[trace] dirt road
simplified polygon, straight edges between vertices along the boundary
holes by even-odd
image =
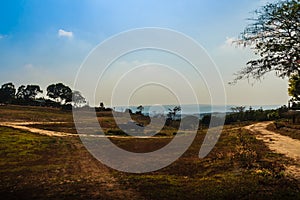
[[[67,122],[0,122],[0,126],[10,127],[13,128],[27,131],[43,135],[59,137],[64,137],[69,136],[73,137],[82,136],[88,136],[84,134],[75,134],[64,132],[54,131],[43,129],[38,128],[30,127],[30,125],[41,125],[46,124],[44,125],[53,124],[63,124]],[[106,138],[120,138],[118,139],[124,138],[128,138],[128,136],[108,135],[88,135],[89,137]],[[158,139],[165,138],[173,138],[173,136],[135,136],[133,137],[143,139],[152,138],[150,139],[156,138],[160,138]]]
[[[253,124],[245,127],[245,129],[252,131],[255,135],[257,139],[262,140],[264,141],[269,148],[273,151],[284,155],[295,160],[295,165],[292,165],[286,166],[286,172],[289,174],[293,175],[295,178],[300,179],[300,165],[297,163],[300,163],[300,140],[289,138],[291,137],[281,135],[277,133],[270,131],[266,129],[267,126],[273,122],[261,122],[259,123]]]
[[[64,123],[62,122],[0,122],[0,126],[4,126],[13,128],[28,131],[33,133],[37,133],[42,135],[55,136],[61,137],[68,136],[76,136],[76,135],[68,133],[63,132],[59,132],[47,130],[35,128],[30,127],[26,127],[29,125],[38,124],[53,124]]]

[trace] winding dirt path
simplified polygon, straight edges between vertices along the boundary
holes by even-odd
[[[244,127],[244,128],[251,131],[251,132],[255,133],[256,138],[260,140],[263,140],[268,147],[273,151],[284,155],[295,160],[296,165],[292,165],[286,166],[286,172],[289,174],[293,175],[295,178],[300,179],[300,165],[297,163],[300,163],[300,140],[290,138],[290,137],[286,136],[270,131],[266,129],[267,126],[273,122],[261,122],[259,123],[254,124]]]
[[[65,122],[0,122],[0,126],[4,126],[13,128],[28,131],[33,133],[37,133],[42,135],[53,136],[61,137],[72,136],[78,136],[75,134],[73,134],[62,132],[53,131],[41,129],[31,127],[27,127],[28,125],[41,124],[61,124]]]
[[[73,137],[84,136],[88,136],[84,134],[74,134],[65,132],[61,132],[48,130],[37,128],[31,127],[28,125],[45,124],[63,124],[68,122],[0,122],[0,126],[10,127],[13,128],[27,131],[43,135],[61,137],[71,136]],[[131,136],[126,136],[108,135],[88,135],[89,136],[87,137],[107,138],[120,138],[118,139],[125,138],[127,139]],[[153,139],[154,138],[171,138],[174,136],[134,136],[134,138],[146,139],[149,138]]]

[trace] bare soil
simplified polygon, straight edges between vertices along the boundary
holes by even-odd
[[[268,147],[273,151],[284,155],[294,160],[296,164],[286,166],[286,172],[289,174],[293,175],[295,178],[300,179],[300,165],[298,164],[300,160],[300,140],[294,139],[290,137],[279,134],[272,131],[267,130],[267,128],[272,122],[261,122],[259,123],[254,124],[244,127],[248,130],[249,130],[254,133],[257,139],[262,140],[263,140]]]
[[[28,125],[41,124],[60,124],[65,122],[0,122],[0,126],[10,127],[13,128],[28,131],[33,133],[42,134],[40,135],[55,136],[61,137],[70,136],[76,136],[76,135],[64,132],[60,132],[48,130],[41,129],[30,127],[28,127]]]

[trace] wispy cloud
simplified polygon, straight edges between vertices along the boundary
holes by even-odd
[[[3,39],[7,37],[7,35],[0,34],[0,39]]]
[[[73,32],[64,30],[63,29],[59,29],[58,32],[58,36],[61,37],[73,38]]]

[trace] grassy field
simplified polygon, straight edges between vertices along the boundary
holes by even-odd
[[[60,109],[54,108],[37,107],[29,106],[18,106],[10,105],[8,106],[0,106],[0,122],[3,121],[36,121],[47,122],[51,121],[68,122],[73,122],[72,113],[68,111],[61,111]]]
[[[120,192],[128,198],[133,195],[129,191],[123,191],[116,180],[111,174],[110,170],[92,157],[81,144],[78,138],[71,137],[67,139],[63,138],[43,136],[13,129],[0,127],[0,144],[1,148],[0,171],[1,180],[0,185],[0,194],[2,199],[100,199],[123,199],[117,197]]]
[[[64,137],[64,138],[44,136],[10,128],[0,127],[0,174],[1,178],[0,187],[0,194],[2,199],[268,199],[300,199],[299,186],[297,181],[285,175],[284,170],[285,164],[291,162],[287,158],[272,152],[260,141],[256,140],[252,134],[242,129],[238,125],[225,127],[220,139],[213,151],[203,159],[198,159],[198,153],[205,134],[205,130],[199,130],[195,141],[184,155],[171,165],[155,172],[140,174],[134,174],[119,172],[108,168],[91,156],[81,143],[80,139],[76,137]],[[70,122],[66,127],[40,127],[45,129],[62,130],[70,130],[72,117],[71,113],[61,111],[54,109],[15,107],[0,107],[0,121],[14,120],[62,121]],[[123,148],[135,152],[149,152],[160,148],[170,142],[169,138],[144,139],[122,138],[114,138],[112,142]]]
[[[268,198],[275,199],[288,199],[299,198],[297,183],[284,176],[284,168],[283,164],[290,161],[280,155],[270,152],[261,141],[257,141],[252,135],[245,131],[238,129],[226,129],[219,142],[212,152],[205,159],[199,159],[197,156],[204,134],[200,132],[194,143],[182,157],[170,166],[156,172],[140,175],[122,173],[116,172],[117,176],[121,176],[120,181],[126,185],[135,187],[140,191],[151,199],[264,199]],[[129,144],[133,141],[129,141],[125,144]]]

